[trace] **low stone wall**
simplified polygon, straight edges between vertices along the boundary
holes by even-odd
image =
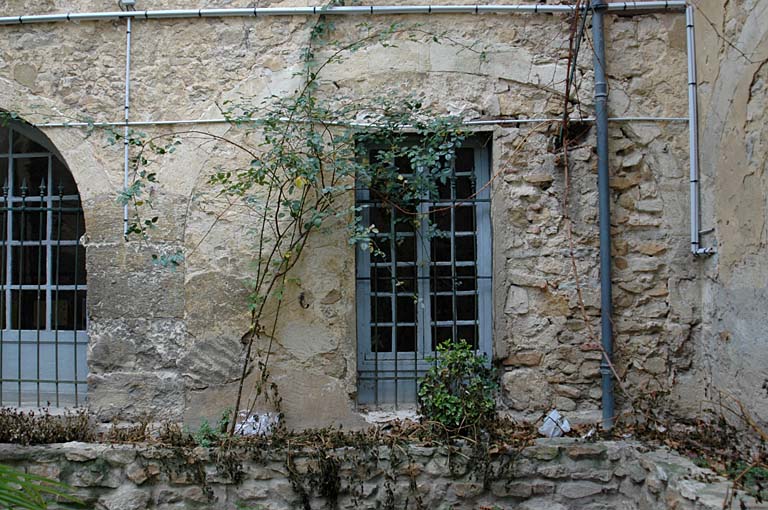
[[[0,445],[0,462],[71,484],[89,509],[118,510],[207,508],[226,509],[292,509],[296,508],[445,509],[595,510],[602,509],[721,509],[730,484],[668,450],[649,451],[640,444],[628,442],[588,443],[570,439],[548,439],[516,452],[495,455],[490,465],[468,466],[469,448],[448,451],[445,447],[409,446],[376,446],[364,452],[353,449],[328,450],[321,455],[309,453],[291,455],[248,448],[229,450],[223,453],[215,449],[140,445],[68,443],[39,446]],[[325,461],[339,463],[327,473],[337,473],[336,478],[319,476],[318,466]],[[766,508],[745,499],[746,508]],[[491,473],[485,483],[480,473]]]

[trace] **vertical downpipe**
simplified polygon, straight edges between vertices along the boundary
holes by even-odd
[[[124,127],[124,191],[128,189],[129,183],[129,127],[130,101],[130,70],[131,48],[131,17],[126,17],[126,52],[125,75],[125,92],[124,115],[125,126]],[[127,203],[124,207],[123,216],[124,235],[127,237],[129,220],[129,211]]]
[[[690,202],[690,223],[691,251],[694,256],[705,255],[713,255],[716,250],[712,247],[704,248],[701,243],[700,196],[701,191],[699,162],[698,113],[698,99],[694,15],[694,8],[691,4],[686,7],[687,55],[688,83],[689,126]]]
[[[605,51],[603,11],[607,8],[606,0],[592,0],[592,31],[594,54],[594,81],[595,111],[597,134],[599,213],[601,300],[601,338],[603,353],[600,370],[602,382],[602,422],[604,430],[609,430],[613,427],[614,411],[614,399],[611,361],[613,350],[612,315],[611,243],[610,196],[608,150],[608,118],[607,105],[608,93],[605,72]]]
[[[689,157],[690,171],[689,175],[690,185],[690,224],[691,252],[696,256],[700,247],[699,206],[699,182],[698,159],[698,131],[697,90],[695,55],[695,46],[693,18],[693,7],[689,5],[686,9],[687,53],[688,81],[689,125]]]

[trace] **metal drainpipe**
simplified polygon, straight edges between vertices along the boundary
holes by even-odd
[[[128,17],[126,20],[126,51],[125,74],[125,82],[124,125],[124,190],[128,190],[129,184],[129,141],[128,139],[130,130],[129,125],[130,103],[130,69],[131,47],[131,24],[132,18]],[[127,236],[129,223],[129,209],[127,203],[124,207],[123,216],[124,235]]]
[[[509,14],[527,13],[534,14],[570,14],[576,7],[572,5],[550,5],[538,3],[537,4],[489,5],[371,5],[318,7],[252,8],[192,9],[96,12],[77,12],[54,14],[6,16],[0,17],[0,25],[39,23],[116,20],[126,18],[149,19],[205,18],[240,17],[338,15],[379,15],[438,14],[484,14],[488,13]],[[625,1],[609,3],[601,2],[609,12],[651,12],[684,11],[686,7],[686,0],[659,0],[642,2],[632,1]]]
[[[614,407],[613,377],[610,363],[613,352],[612,307],[611,248],[611,233],[608,147],[608,118],[607,105],[608,93],[605,70],[604,12],[607,6],[605,0],[591,0],[592,13],[592,32],[594,55],[594,87],[598,166],[599,217],[601,298],[601,337],[603,356],[600,367],[602,382],[602,422],[604,430],[609,430],[613,427]]]
[[[694,18],[694,7],[690,4],[686,10],[687,42],[688,86],[689,118],[690,199],[690,221],[691,251],[694,256],[711,255],[715,254],[715,249],[711,247],[705,248],[701,244],[700,207],[700,192],[701,186],[700,182],[699,161],[698,118],[698,106],[696,56]]]

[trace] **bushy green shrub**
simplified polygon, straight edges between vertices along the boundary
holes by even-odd
[[[427,358],[434,363],[425,376],[419,387],[419,410],[425,420],[440,423],[450,431],[455,433],[480,430],[495,417],[496,407],[495,393],[497,389],[494,370],[488,366],[487,360],[484,354],[478,354],[464,339],[457,342],[450,341],[442,343],[437,349],[437,357]]]

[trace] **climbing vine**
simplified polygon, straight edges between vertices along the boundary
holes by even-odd
[[[158,184],[157,173],[153,169],[161,157],[173,153],[186,137],[202,138],[236,150],[247,158],[247,164],[234,168],[218,168],[207,181],[228,204],[238,203],[246,208],[255,233],[247,307],[250,313],[250,325],[243,339],[244,351],[233,409],[245,411],[241,421],[252,415],[258,403],[270,405],[280,412],[280,398],[276,386],[269,378],[269,363],[288,285],[297,280],[292,274],[314,234],[346,229],[350,244],[362,246],[375,256],[382,255],[371,234],[378,232],[374,224],[364,224],[352,197],[355,186],[367,188],[379,200],[405,213],[399,221],[408,229],[422,221],[414,206],[424,197],[437,198],[438,186],[448,181],[456,151],[468,134],[458,118],[436,115],[418,96],[386,97],[350,102],[328,101],[321,92],[321,71],[368,44],[393,45],[393,39],[441,41],[444,34],[433,33],[418,25],[393,24],[377,30],[365,25],[365,35],[351,42],[333,41],[333,25],[321,15],[311,28],[308,44],[302,54],[301,84],[291,97],[273,97],[257,104],[244,100],[225,102],[219,106],[228,123],[259,140],[255,143],[193,129],[150,137],[131,130],[127,140],[132,150],[133,181],[118,197],[119,202],[130,207],[131,219],[125,236],[148,241],[160,219],[153,211],[153,190]],[[155,262],[166,267],[182,264],[183,254],[178,253],[153,255]],[[483,51],[448,38],[446,44],[457,44],[483,58]],[[418,170],[405,176],[396,160]],[[253,388],[245,387],[252,373],[257,373]],[[110,141],[122,141],[120,132],[112,131]],[[238,419],[231,420],[229,434],[235,433]]]

